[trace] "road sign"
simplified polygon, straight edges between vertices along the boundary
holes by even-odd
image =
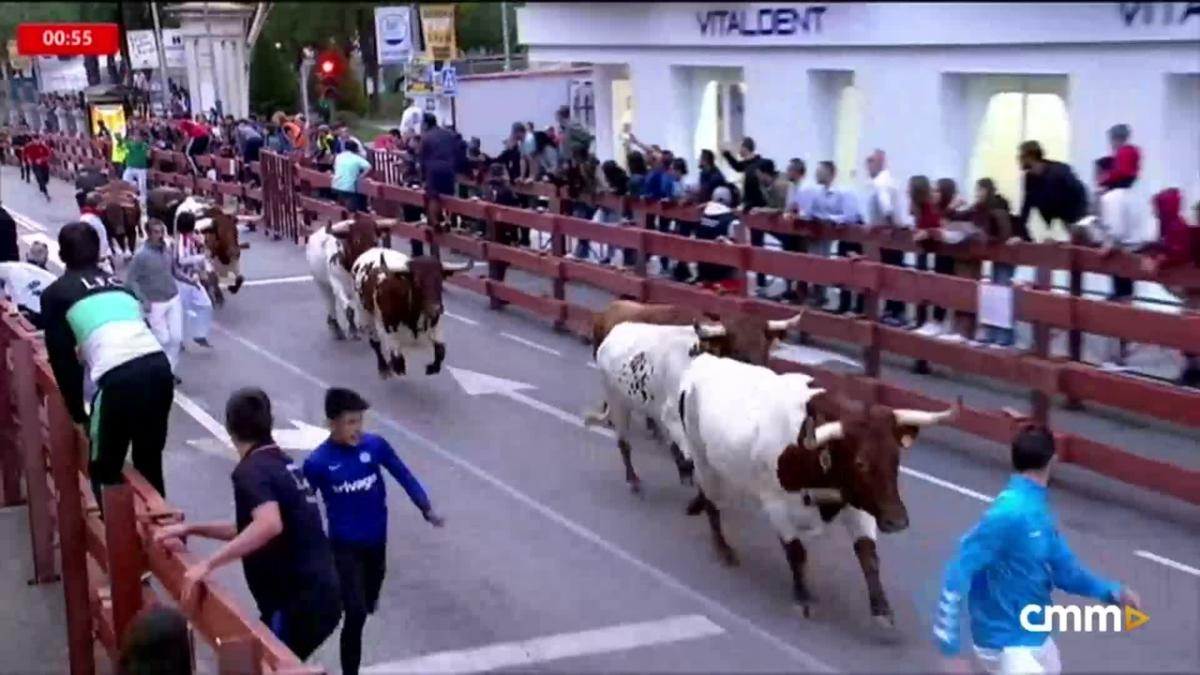
[[[441,95],[452,97],[456,95],[457,91],[457,78],[456,67],[447,65],[440,72]]]

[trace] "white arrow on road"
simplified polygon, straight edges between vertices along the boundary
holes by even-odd
[[[232,443],[224,427],[195,401],[180,392],[175,392],[175,403],[212,434],[213,438],[205,439],[189,440],[188,444],[207,454],[228,458],[234,456]],[[283,449],[294,450],[312,450],[328,438],[328,430],[299,420],[291,419],[292,429],[273,429],[272,435],[277,444]]]
[[[554,417],[569,424],[609,438],[615,438],[615,434],[611,429],[592,426],[585,426],[581,415],[570,413],[530,397],[522,392],[537,389],[532,385],[518,381],[489,375],[465,369],[449,367],[450,373],[466,393],[471,396],[496,395],[506,398]]]

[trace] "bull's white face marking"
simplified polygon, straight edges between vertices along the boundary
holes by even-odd
[[[819,464],[824,472],[828,473],[832,465],[831,451],[827,448],[823,448],[819,456]]]

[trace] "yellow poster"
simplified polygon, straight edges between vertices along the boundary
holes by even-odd
[[[419,61],[413,61],[406,65],[405,74],[405,90],[407,95],[411,97],[417,95],[429,95],[434,93],[433,72],[432,64]]]
[[[429,60],[450,60],[457,57],[455,22],[455,5],[451,4],[420,5],[420,15],[426,48],[426,55]]]
[[[110,133],[126,136],[126,119],[123,104],[116,103],[112,104],[91,104],[91,128],[93,137],[99,133],[99,122],[103,122]]]

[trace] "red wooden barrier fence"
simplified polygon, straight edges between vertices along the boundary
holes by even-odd
[[[87,474],[87,440],[72,421],[57,388],[42,345],[32,328],[6,304],[0,304],[0,356],[7,366],[0,371],[0,434],[5,442],[0,452],[0,480],[5,505],[25,502],[28,506],[34,573],[31,583],[63,582],[67,623],[70,671],[74,675],[90,675],[97,672],[93,643],[98,642],[113,664],[117,659],[121,636],[140,608],[157,601],[154,591],[143,583],[143,572],[150,571],[174,601],[178,601],[184,571],[197,561],[188,553],[169,551],[151,542],[158,527],[182,520],[183,514],[169,504],[132,467],[125,470],[125,484],[103,489],[104,519],[95,501]],[[305,665],[260,622],[239,608],[228,592],[210,580],[188,622],[216,649],[221,674],[286,673],[318,675],[323,670]]]

